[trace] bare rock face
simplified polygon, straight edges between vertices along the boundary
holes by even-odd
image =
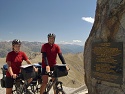
[[[89,94],[125,94],[125,45],[124,47],[125,43],[125,0],[97,0],[97,4],[95,17],[95,21],[92,28],[89,36],[87,40],[86,41],[84,51],[84,59],[85,77],[85,82],[88,88],[88,90]],[[91,77],[92,69],[91,70],[92,56],[91,58],[92,44],[94,42],[123,42],[123,84],[119,85],[121,84],[112,83],[105,81],[101,80],[101,83],[100,80],[95,79]]]

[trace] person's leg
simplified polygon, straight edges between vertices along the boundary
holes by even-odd
[[[40,94],[43,94],[45,91],[46,86],[48,82],[48,75],[44,74],[46,73],[46,68],[42,68],[42,83],[40,89]]]
[[[43,94],[45,91],[46,86],[48,82],[48,75],[43,75],[42,78],[42,82],[40,90],[40,94]]]
[[[6,77],[5,84],[6,90],[6,94],[12,94],[12,90],[14,79],[10,77]]]
[[[12,88],[6,88],[6,94],[12,94]]]

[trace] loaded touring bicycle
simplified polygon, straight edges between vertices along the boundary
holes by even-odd
[[[37,63],[39,64],[27,65],[25,65],[21,66],[21,72],[15,80],[14,78],[14,82],[12,94],[39,94],[40,92],[40,87],[42,82],[41,75],[42,77],[41,73],[42,69],[41,67],[41,63]],[[52,71],[46,74],[50,77],[54,77],[55,79],[53,82],[52,79],[49,80],[46,88],[44,94],[49,94],[50,89],[55,85],[56,94],[66,94],[63,89],[62,82],[58,80],[59,77],[66,76],[68,75],[68,71],[66,69],[66,65],[64,64],[58,64],[54,66],[54,71]],[[6,74],[7,68],[7,64],[5,64],[2,68],[1,67],[2,71],[3,76],[1,80],[1,86],[2,88],[6,88],[5,84]],[[35,72],[33,67],[39,68],[38,69],[38,70],[39,71]],[[30,81],[29,83],[29,79],[33,79]]]

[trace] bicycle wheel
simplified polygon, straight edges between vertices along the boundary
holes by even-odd
[[[22,94],[22,87],[23,89],[22,84],[20,84],[14,83],[13,87],[12,94]]]
[[[40,88],[36,85],[37,86],[33,85],[29,87],[31,88],[30,89],[34,94],[39,92],[40,90]]]
[[[22,94],[23,90],[23,85],[21,84],[18,86],[15,85],[16,91],[15,90],[16,94]]]

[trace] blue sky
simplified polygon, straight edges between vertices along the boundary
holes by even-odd
[[[57,37],[56,38],[56,43],[72,43],[82,45],[84,45],[84,43],[89,34],[93,24],[95,14],[96,4],[96,0],[0,0],[0,41],[7,41],[12,40],[16,38],[21,40],[24,41],[32,41],[47,42],[47,34],[50,33],[55,33]]]

